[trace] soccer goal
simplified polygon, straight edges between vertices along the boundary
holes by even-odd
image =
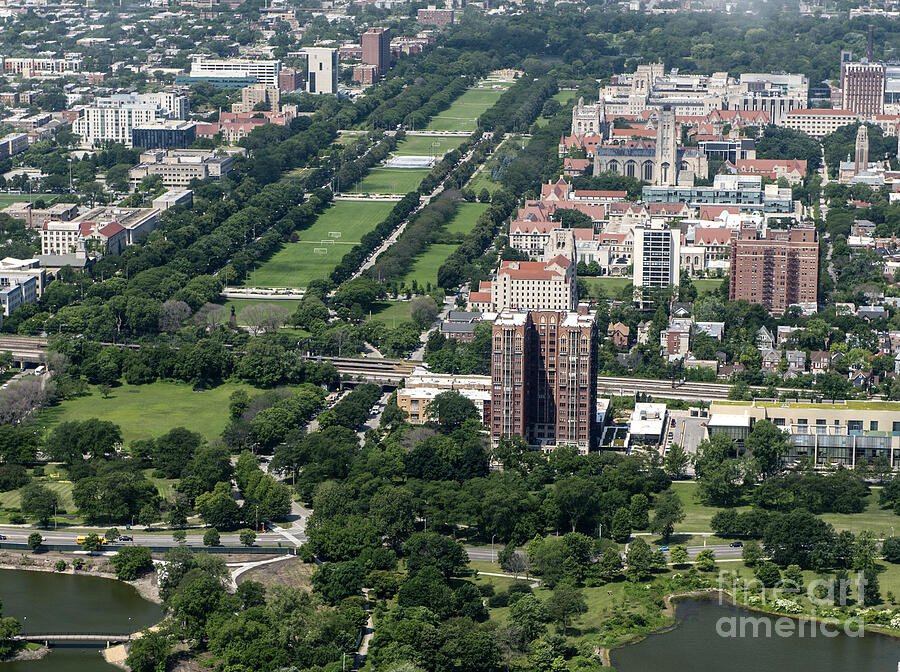
[[[339,239],[343,236],[341,231],[330,231],[329,234],[330,238],[335,239]]]
[[[327,255],[328,251],[328,248],[324,247],[315,247],[317,248],[313,248],[313,251],[314,255],[323,256]]]

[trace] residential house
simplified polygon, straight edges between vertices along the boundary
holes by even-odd
[[[806,371],[806,354],[804,351],[796,350],[787,350],[785,354],[786,363],[788,368],[786,373],[787,377],[792,378],[796,377]]]
[[[763,371],[772,372],[776,371],[780,362],[780,357],[776,351],[770,348],[766,348],[764,349],[760,349],[761,355],[761,368]]]
[[[611,339],[617,348],[627,348],[630,340],[630,328],[626,325],[620,322],[608,326],[607,335]]]
[[[761,351],[768,349],[773,349],[775,345],[775,338],[771,332],[767,327],[763,326],[758,329],[756,341],[758,349]]]
[[[827,371],[831,364],[831,353],[825,349],[820,351],[814,351],[810,352],[810,372],[814,375],[818,375]]]

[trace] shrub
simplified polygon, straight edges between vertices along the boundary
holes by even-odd
[[[67,567],[67,563],[63,560],[58,560],[55,564],[54,566],[55,570],[59,572],[63,572],[65,571]]]
[[[153,565],[150,549],[142,546],[128,546],[123,548],[111,558],[111,562],[115,569],[118,579],[130,581],[136,579],[139,574],[152,569]]]

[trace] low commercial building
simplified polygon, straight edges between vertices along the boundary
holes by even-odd
[[[662,438],[665,427],[667,414],[665,403],[655,403],[637,402],[630,419],[627,446],[655,446],[659,444]]]
[[[159,209],[162,213],[172,207],[181,206],[187,208],[191,207],[193,203],[193,191],[189,189],[172,189],[155,198],[152,202],[153,207]]]
[[[740,443],[747,436],[756,422],[766,419],[788,433],[791,447],[784,459],[795,463],[808,462],[816,468],[831,468],[839,465],[850,469],[863,460],[870,464],[878,457],[885,457],[892,468],[900,468],[900,402],[835,401],[830,403],[790,402],[755,402],[713,402],[710,407],[709,435],[722,431]]]
[[[129,170],[129,180],[132,187],[136,187],[144,177],[158,175],[162,178],[162,185],[168,188],[188,186],[193,180],[218,179],[227,175],[233,168],[233,158],[228,155],[219,155],[215,151],[184,149],[180,150],[158,150],[141,153],[141,163]]]
[[[442,374],[433,373],[424,367],[417,367],[406,379],[404,388],[399,389],[397,393],[397,403],[399,408],[408,414],[408,421],[412,424],[423,424],[430,419],[428,415],[428,408],[432,400],[439,394],[449,391],[456,391],[474,403],[480,418],[484,417],[485,405],[490,406],[491,390],[491,376]]]
[[[34,208],[32,203],[26,202],[20,202],[9,205],[0,212],[6,214],[15,219],[22,219],[29,228],[40,229],[49,221],[69,221],[77,215],[78,207],[72,203],[55,203],[46,208]]]

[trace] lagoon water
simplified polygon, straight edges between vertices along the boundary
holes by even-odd
[[[820,630],[815,638],[809,637],[808,623],[802,638],[795,634],[789,637],[720,637],[717,633],[717,623],[721,618],[768,617],[713,600],[687,600],[677,603],[676,615],[680,625],[673,630],[648,637],[635,645],[623,647],[612,652],[612,662],[617,672],[646,672],[650,670],[676,670],[680,672],[755,672],[783,670],[794,672],[897,672],[900,659],[900,639],[868,633],[861,637],[849,637],[842,634],[832,638],[823,637]]]
[[[23,633],[53,632],[120,633],[138,631],[161,620],[160,606],[141,597],[133,587],[119,581],[84,575],[59,574],[19,570],[0,570],[0,598],[3,604],[3,615],[18,618],[23,625]],[[23,661],[0,663],[0,672],[110,672],[119,668],[106,664],[99,652],[103,643],[92,642],[83,644],[54,645],[49,655],[38,661]]]

